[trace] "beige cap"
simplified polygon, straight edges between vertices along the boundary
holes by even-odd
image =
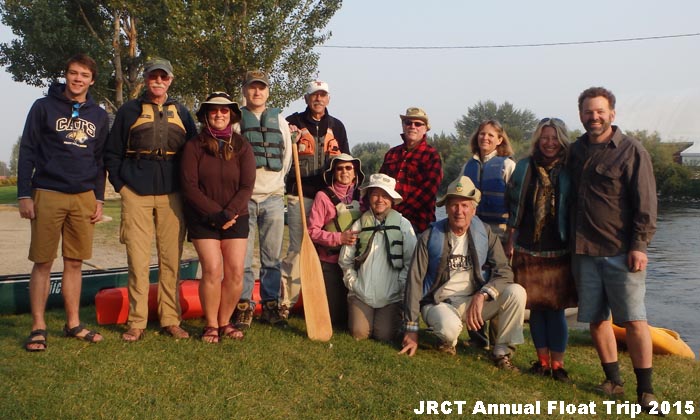
[[[449,184],[445,195],[437,201],[436,205],[441,208],[450,196],[467,198],[474,201],[478,204],[482,195],[468,176],[460,176]]]

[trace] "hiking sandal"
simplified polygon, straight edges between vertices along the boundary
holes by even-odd
[[[135,342],[141,340],[145,334],[145,331],[142,329],[132,327],[127,330],[127,331],[123,333],[121,337],[123,341],[130,342]]]
[[[212,344],[219,343],[219,329],[216,327],[207,326],[203,328],[203,331],[200,339],[204,342]]]
[[[190,338],[189,333],[182,328],[178,325],[163,326],[161,331],[166,334],[177,339],[186,339]]]
[[[101,334],[96,331],[90,330],[85,327],[81,322],[78,326],[71,328],[70,329],[66,323],[63,330],[66,337],[70,337],[85,341],[91,343],[96,343],[100,341],[96,337]],[[89,331],[83,336],[77,335],[84,330]]]
[[[219,327],[219,336],[241,341],[244,337],[244,333],[240,330],[236,328],[233,324],[230,323],[223,326]]]
[[[47,331],[43,329],[38,329],[30,332],[30,333],[24,344],[24,347],[27,352],[41,352],[47,350]],[[37,348],[31,347],[29,346],[35,344],[43,347]],[[36,337],[43,337],[40,339],[33,339]]]

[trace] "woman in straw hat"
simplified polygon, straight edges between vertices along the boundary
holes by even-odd
[[[348,298],[348,321],[350,331],[353,337],[359,340],[371,337],[381,341],[391,341],[398,334],[401,323],[401,305],[410,261],[417,241],[411,223],[392,207],[402,201],[402,197],[395,190],[396,181],[387,175],[374,173],[370,178],[369,183],[361,188],[361,195],[369,204],[369,208],[349,230],[359,232],[357,245],[343,245],[339,261],[344,274],[343,279],[349,291]]]
[[[188,231],[188,238],[193,244],[198,254],[202,270],[199,292],[205,319],[202,341],[216,344],[221,336],[241,340],[244,335],[229,322],[242,291],[243,272],[248,232],[248,203],[254,186],[256,170],[254,156],[250,144],[233,130],[233,124],[240,120],[241,113],[237,103],[232,101],[230,96],[223,92],[214,92],[202,103],[196,114],[202,126],[201,132],[186,143],[182,157],[181,176],[185,200],[185,215]]]

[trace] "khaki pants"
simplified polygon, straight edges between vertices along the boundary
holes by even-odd
[[[482,317],[485,322],[497,316],[499,320],[499,325],[495,345],[506,345],[511,347],[524,342],[523,333],[523,327],[526,297],[525,289],[517,284],[510,284],[502,290],[497,300],[484,302]],[[444,342],[456,345],[464,324],[466,310],[471,301],[471,296],[453,299],[451,303],[442,302],[436,305],[425,305],[421,310],[421,315],[428,326],[432,328],[434,334]]]
[[[122,214],[120,239],[126,246],[129,270],[128,288],[129,294],[129,310],[128,325],[133,328],[146,329],[148,316],[149,267],[153,237],[155,232],[157,253],[159,263],[158,290],[158,315],[162,327],[180,324],[181,317],[177,283],[179,276],[179,267],[185,231],[181,199],[178,193],[163,195],[138,195],[125,185],[120,191],[122,199]]]
[[[401,302],[389,304],[381,308],[373,308],[362,301],[355,296],[351,295],[348,298],[348,320],[350,333],[357,340],[372,338],[382,341],[390,342],[396,338],[401,325]]]

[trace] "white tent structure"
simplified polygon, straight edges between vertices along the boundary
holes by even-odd
[[[700,142],[696,141],[692,146],[684,150],[680,153],[681,159],[683,165],[694,166],[700,166]]]

